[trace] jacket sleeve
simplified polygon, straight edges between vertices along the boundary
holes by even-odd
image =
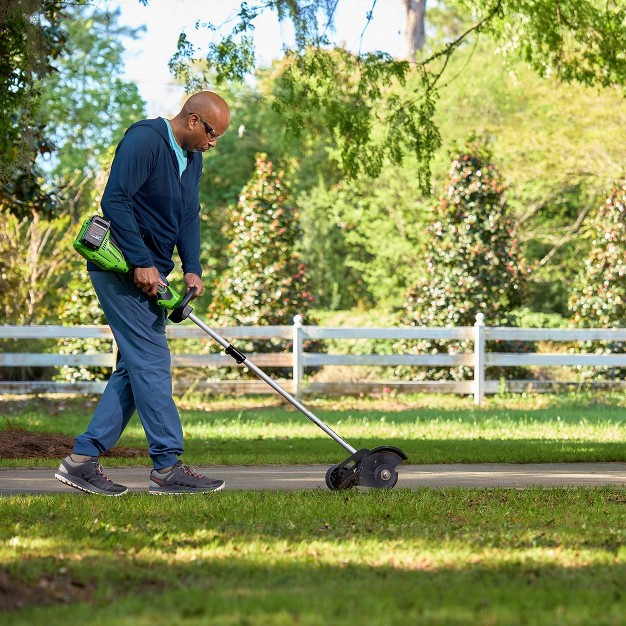
[[[202,268],[200,262],[200,208],[198,204],[196,211],[190,211],[185,217],[176,246],[182,263],[182,268],[184,273],[193,273],[201,277],[202,275]]]
[[[132,197],[147,179],[152,171],[155,157],[155,141],[156,133],[151,129],[143,127],[129,129],[118,146],[109,177],[101,202],[104,217],[111,222],[112,233],[131,267],[151,267],[155,264],[153,258],[142,238],[132,208]]]

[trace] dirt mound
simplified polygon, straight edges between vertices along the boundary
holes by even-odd
[[[19,581],[0,571],[0,611],[7,611],[18,610],[30,606],[36,606],[89,601],[93,596],[93,583],[87,585],[70,577],[63,569],[60,574],[44,574],[38,580],[30,581]]]
[[[71,452],[74,442],[74,438],[63,434],[35,432],[19,428],[10,428],[0,431],[0,458],[10,459],[43,458],[62,458]],[[112,457],[147,457],[147,450],[127,447],[117,447],[102,455]]]

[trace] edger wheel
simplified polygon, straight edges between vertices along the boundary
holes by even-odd
[[[340,484],[340,480],[341,476],[336,471],[340,466],[337,464],[332,466],[327,470],[326,477],[326,483],[327,487],[331,490],[337,490]]]

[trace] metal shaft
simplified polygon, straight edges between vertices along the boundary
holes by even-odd
[[[302,413],[309,419],[344,448],[352,454],[356,453],[356,449],[351,446],[329,427],[296,399],[275,382],[253,363],[246,358],[243,364],[247,367]],[[230,344],[209,327],[191,312],[188,317],[197,325],[216,341],[224,348],[229,348]]]

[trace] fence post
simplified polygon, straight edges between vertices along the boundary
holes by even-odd
[[[297,399],[300,399],[301,393],[301,385],[303,377],[302,346],[303,348],[303,329],[302,325],[303,317],[299,314],[294,316],[293,321],[293,360],[292,364],[293,372],[292,376],[293,380],[292,387],[292,392]]]
[[[484,314],[479,312],[476,316],[476,321],[474,327],[474,405],[480,405],[484,397],[485,377],[485,345],[484,322]]]

